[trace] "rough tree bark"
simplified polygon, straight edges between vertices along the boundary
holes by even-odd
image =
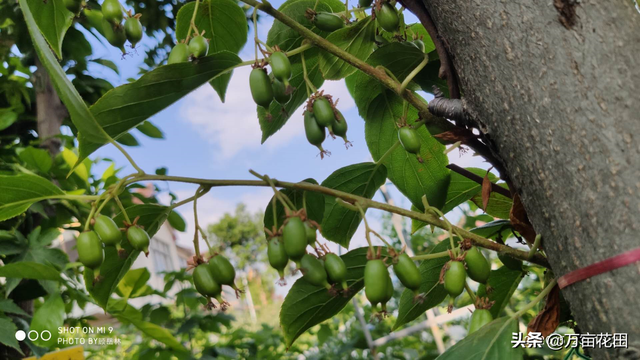
[[[64,119],[68,116],[68,112],[62,103],[53,86],[45,67],[40,62],[36,55],[35,64],[37,68],[33,77],[33,82],[36,93],[37,122],[38,136],[44,140],[39,147],[46,149],[53,156],[59,153],[61,144],[60,138],[53,137],[60,134],[60,128]]]
[[[537,232],[543,235],[545,249],[555,274],[559,276],[639,246],[640,196],[640,114],[640,16],[630,1],[566,0],[531,1],[525,0],[488,1],[484,0],[425,0],[423,6],[427,9],[447,47],[460,80],[464,102],[471,115],[481,122],[518,193]],[[636,318],[640,307],[639,262],[572,285],[563,290],[582,333],[628,333],[629,350],[593,350],[592,355],[598,359],[640,359],[640,321]]]

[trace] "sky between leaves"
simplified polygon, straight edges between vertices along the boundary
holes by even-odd
[[[333,153],[321,161],[317,148],[307,143],[304,133],[301,107],[282,129],[261,145],[261,133],[257,118],[256,107],[251,98],[248,83],[250,67],[242,67],[233,73],[224,105],[208,83],[150,119],[164,132],[165,140],[152,139],[133,131],[142,146],[125,148],[146,172],[153,173],[158,167],[167,167],[170,175],[223,179],[252,179],[248,169],[282,180],[297,181],[311,177],[321,182],[335,170],[348,165],[372,160],[364,138],[364,124],[343,81],[326,81],[322,89],[339,99],[339,107],[349,123],[348,136],[354,146],[346,151],[341,139],[325,141],[324,147]],[[273,193],[269,188],[225,187],[212,190],[198,201],[199,222],[204,225],[214,222],[228,212],[233,212],[237,204],[241,202],[247,205],[249,211],[263,211]],[[110,70],[96,66],[93,76],[106,78],[115,85],[125,84],[128,78],[137,78],[138,68],[143,58],[140,54],[121,59],[117,49],[101,43],[89,34],[88,38],[94,49],[95,58],[105,58],[114,61],[120,68],[120,76]],[[120,175],[131,173],[133,169],[115,147],[108,144],[91,156],[114,159],[119,167],[125,166]],[[187,233],[178,233],[178,244],[189,247],[193,237],[193,207],[189,205],[178,209],[187,222]],[[460,156],[457,150],[449,154],[450,162],[463,166],[489,167],[479,159],[468,155]],[[169,188],[181,199],[192,196],[196,188],[186,183],[157,184],[164,189]],[[258,26],[260,38],[265,39],[274,20],[268,16],[262,16]],[[351,248],[366,246],[362,224],[352,239]],[[409,208],[411,204],[391,185],[389,189],[397,205]],[[240,54],[241,59],[251,59],[253,55],[252,29],[250,39]],[[379,214],[372,210],[367,213],[372,227],[379,228]],[[406,23],[418,22],[415,16],[405,11]],[[95,168],[99,174],[109,164],[103,163]],[[277,9],[284,0],[271,2]],[[374,200],[385,201],[377,193]],[[145,47],[145,40],[139,46]],[[337,251],[337,244],[331,247]],[[162,200],[169,201],[168,195]],[[454,211],[451,216],[457,217]]]

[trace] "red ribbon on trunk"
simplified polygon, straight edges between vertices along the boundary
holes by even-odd
[[[638,261],[640,261],[640,248],[639,248],[620,254],[571,272],[559,278],[558,283],[560,289],[564,288],[572,284],[615,269],[620,268]]]

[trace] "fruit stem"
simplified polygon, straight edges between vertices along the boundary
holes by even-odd
[[[557,285],[557,280],[553,279],[540,293],[539,295],[523,308],[511,316],[511,319],[517,319],[525,313],[530,310],[538,303],[547,296],[549,292],[553,289],[553,287]]]
[[[291,208],[295,208],[288,198],[287,197],[285,201],[285,196],[279,191],[278,191],[273,182],[269,177],[265,175],[261,175],[256,172],[252,170],[249,170],[250,173],[255,176],[267,183],[273,190],[274,192],[274,196],[278,198],[278,199],[282,204],[286,210],[290,211],[294,209]]]
[[[261,40],[257,38],[256,37],[256,41],[260,44],[266,47],[269,52],[273,53],[274,51],[274,49]]]
[[[369,250],[371,254],[375,254],[374,248],[372,244],[372,242],[370,238],[370,232],[371,230],[368,224],[368,222],[365,215],[365,211],[360,204],[357,201],[355,205],[360,213],[365,225],[365,236],[369,246]]]
[[[130,218],[129,217],[122,203],[117,195],[113,197],[114,198],[124,217],[126,222],[129,224],[131,224]]]
[[[537,234],[535,238],[534,244],[532,245],[528,255],[528,259],[530,259],[534,256],[540,245],[541,244],[542,236],[541,234]]]
[[[91,209],[84,226],[84,231],[88,231],[91,220],[96,212],[97,206],[97,201],[96,201],[92,203]]]
[[[271,200],[272,204],[273,222],[274,226],[276,227],[275,231],[277,232],[277,224],[278,222],[277,217],[276,202],[276,198],[275,193]]]
[[[252,16],[254,28],[254,43],[255,59],[256,65],[258,62],[258,40],[257,15],[257,11],[260,5],[259,5],[255,7],[254,6],[253,16]]]
[[[425,54],[424,57],[423,61],[412,70],[403,81],[398,89],[397,93],[403,93],[413,78],[418,75],[418,74],[428,63],[428,55]]]
[[[133,159],[122,146],[112,139],[110,139],[110,141],[125,157],[134,168],[137,172],[140,175],[144,175],[145,173],[136,163]]]
[[[198,238],[198,233],[200,232],[208,247],[210,254],[211,252],[211,247],[206,236],[201,228],[199,224],[198,218],[197,203],[197,199],[202,196],[209,192],[210,187],[206,187],[201,185],[196,191],[193,197],[194,224],[195,229],[194,236],[194,247],[196,254],[196,256],[200,257],[200,252]]]
[[[461,141],[458,141],[453,144],[453,145],[448,148],[445,149],[444,154],[448,154],[449,153],[455,149],[459,147],[463,144],[462,143]]]
[[[468,294],[471,299],[472,303],[475,303],[476,301],[476,297],[473,292],[472,290],[466,281],[465,282],[464,287],[465,285],[465,290],[466,290]]]
[[[190,25],[188,30],[187,37],[184,39],[189,39],[191,34],[192,30],[196,31],[196,35],[197,33],[197,28],[195,24],[195,19],[198,11],[199,5],[199,0],[196,0],[195,3],[195,7],[193,12],[192,17],[190,21]]]
[[[448,251],[444,251],[442,252],[434,253],[419,255],[417,255],[410,258],[415,261],[418,260],[428,260],[445,257],[449,257],[449,253]]]
[[[308,77],[304,53],[301,53],[301,59],[303,70],[303,77],[308,88],[310,88],[306,90],[312,89],[311,90],[312,93],[316,93],[318,90],[310,80]],[[310,94],[308,92],[308,94],[310,98]]]
[[[349,10],[348,11],[349,7],[349,5],[348,7],[349,3],[348,0],[345,0],[345,19],[347,20],[347,24],[348,23],[350,15]]]

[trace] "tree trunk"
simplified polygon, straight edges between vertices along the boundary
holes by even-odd
[[[59,153],[61,144],[60,139],[53,136],[60,135],[60,128],[64,119],[68,116],[68,112],[62,103],[53,86],[46,69],[41,63],[36,55],[35,63],[37,67],[32,80],[36,94],[37,124],[38,134],[39,138],[44,139],[40,147],[48,150],[52,157]]]
[[[481,124],[481,128],[489,137],[526,209],[535,230],[543,236],[544,246],[555,274],[559,276],[640,246],[638,235],[640,212],[640,143],[636,137],[640,129],[640,16],[631,1],[563,0],[534,1],[518,0],[491,1],[473,0],[429,0],[424,3],[451,56],[459,79],[466,108]],[[639,262],[572,285],[562,290],[583,333],[628,333],[629,349],[591,350],[595,358],[640,359],[640,321],[636,318],[640,307]]]

